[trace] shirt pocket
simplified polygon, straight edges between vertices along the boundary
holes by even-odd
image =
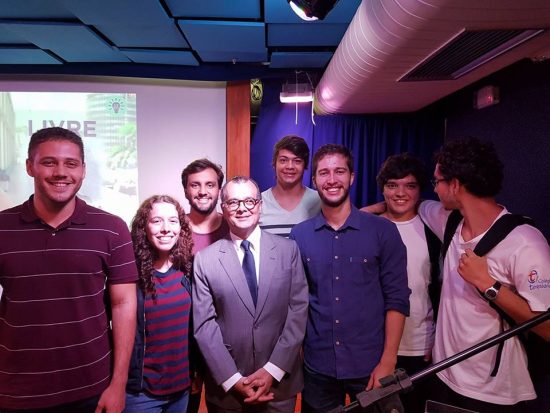
[[[348,256],[343,258],[342,268],[344,277],[348,280],[355,286],[363,286],[371,284],[377,277],[376,266],[373,260],[366,256]]]

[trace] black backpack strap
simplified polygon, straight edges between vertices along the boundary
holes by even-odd
[[[534,221],[530,218],[525,216],[514,214],[505,214],[498,219],[487,232],[478,243],[473,251],[479,256],[484,256],[506,237],[513,229],[520,225],[527,224],[535,227]]]
[[[514,214],[505,214],[496,221],[478,243],[474,249],[474,253],[479,256],[484,256],[506,237],[515,228],[520,225],[527,224],[535,227],[534,221],[530,218],[525,216]],[[512,318],[493,302],[488,303],[499,315],[503,319],[512,327],[516,324]],[[494,368],[491,374],[492,377],[496,376],[500,364],[504,343],[502,342],[498,345]],[[525,336],[519,335],[518,337],[525,347]]]
[[[451,242],[453,235],[454,235],[459,224],[463,218],[459,210],[453,210],[450,214],[447,221],[444,232],[443,241],[441,248],[441,255],[442,259],[444,259]]]
[[[441,290],[440,267],[440,260],[441,242],[426,224],[424,224],[424,230],[428,249],[430,265],[430,270],[431,280],[428,291],[432,305],[434,317],[436,321],[439,306],[439,302]]]
[[[496,221],[478,243],[474,249],[474,253],[479,256],[484,256],[508,235],[515,227],[525,224],[535,226],[534,221],[527,217],[515,214],[505,214]],[[442,261],[444,259],[453,237],[460,222],[463,218],[459,210],[453,210],[449,216],[445,227],[441,253]],[[498,313],[502,320],[506,320],[511,327],[516,324],[514,320],[494,303],[490,302],[490,306]],[[503,349],[503,342],[498,345],[495,363],[491,376],[493,377],[497,374],[499,367]],[[524,336],[519,336],[520,340],[524,343]]]

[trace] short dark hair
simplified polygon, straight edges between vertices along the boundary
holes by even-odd
[[[227,181],[224,185],[221,190],[220,197],[221,202],[224,203],[226,199],[227,193],[226,195],[227,190],[226,187],[231,183],[240,184],[248,182],[250,182],[256,187],[257,193],[257,199],[261,200],[261,192],[258,185],[256,181],[249,177],[244,176],[240,176],[238,175]]]
[[[272,166],[275,167],[279,153],[280,151],[284,149],[289,151],[304,161],[305,169],[308,169],[309,159],[310,153],[308,145],[304,139],[296,135],[287,135],[279,140],[274,147],[272,161]]]
[[[84,147],[82,139],[79,135],[72,131],[61,127],[50,127],[48,128],[44,128],[37,131],[31,136],[28,147],[28,159],[31,160],[35,155],[37,147],[41,144],[48,141],[68,141],[77,145],[80,150],[82,161],[84,164]]]
[[[403,153],[401,154],[391,155],[384,161],[377,175],[376,180],[379,187],[383,192],[385,184],[391,179],[402,179],[409,175],[414,176],[422,191],[427,186],[428,180],[426,170],[423,162],[418,158],[408,153]]]
[[[317,170],[318,164],[321,159],[328,155],[339,154],[345,157],[349,171],[352,173],[354,172],[353,161],[353,156],[350,150],[346,147],[342,145],[336,144],[325,144],[318,149],[315,153],[313,157],[312,164],[313,174],[315,175]]]
[[[499,159],[493,144],[490,142],[483,142],[473,136],[465,138],[447,141],[435,155],[435,160],[439,166],[439,171],[444,179],[449,180],[455,178],[472,194],[479,197],[495,197],[500,191],[502,186],[503,176],[503,165]]]
[[[218,185],[221,189],[223,182],[224,178],[224,174],[220,165],[216,164],[209,160],[205,158],[201,158],[192,162],[185,167],[182,172],[181,176],[181,180],[183,188],[185,189],[187,185],[189,175],[197,173],[207,169],[212,169],[216,172]]]

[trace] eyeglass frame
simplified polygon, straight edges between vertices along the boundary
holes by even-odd
[[[437,187],[440,182],[448,182],[451,180],[447,178],[433,178],[435,179],[431,179],[430,181],[434,189]]]
[[[224,207],[229,211],[233,212],[238,210],[241,204],[242,203],[247,210],[250,211],[252,210],[260,203],[261,199],[253,198],[247,198],[243,200],[233,199],[231,199],[227,201],[222,202],[222,206],[226,206]],[[246,202],[253,202],[253,206],[250,207],[246,205]],[[228,202],[233,202],[231,203],[236,206],[232,207]],[[232,203],[235,202],[234,204]]]

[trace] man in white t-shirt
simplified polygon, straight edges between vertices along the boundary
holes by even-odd
[[[380,215],[395,223],[407,250],[407,268],[408,286],[411,290],[410,300],[410,315],[405,320],[405,325],[398,352],[397,367],[402,368],[410,375],[426,368],[430,363],[435,334],[434,312],[429,292],[429,288],[433,277],[437,283],[439,268],[437,260],[440,243],[433,233],[429,233],[417,212],[421,191],[428,183],[426,172],[421,160],[406,153],[391,156],[384,161],[376,179],[385,201],[386,211]],[[426,386],[415,384],[414,391],[401,396],[406,413],[423,413],[427,394]],[[435,241],[435,256],[430,260],[427,238]],[[432,271],[436,272],[432,278]]]
[[[437,155],[433,184],[441,202],[427,201],[420,203],[419,214],[441,240],[450,211],[457,208],[464,217],[452,238],[443,266],[443,282],[433,355],[434,362],[438,362],[499,333],[509,327],[496,310],[490,306],[490,301],[518,323],[525,321],[550,307],[550,247],[541,232],[529,225],[518,226],[512,232],[484,257],[477,256],[473,251],[478,242],[497,219],[509,211],[494,200],[501,188],[503,167],[493,146],[473,138],[447,141]],[[500,364],[497,360],[497,345],[438,373],[439,381],[430,394],[436,400],[482,413],[525,412],[525,401],[536,397],[533,385],[527,369],[527,357],[519,339],[515,337],[504,342]],[[533,328],[535,334],[550,340],[550,321]]]
[[[276,185],[261,193],[263,204],[259,224],[262,229],[275,234],[287,237],[294,225],[312,217],[320,211],[321,203],[318,192],[303,185],[303,175],[308,166],[310,153],[308,146],[303,138],[293,135],[288,135],[278,141],[274,147],[272,164],[275,171]]]

